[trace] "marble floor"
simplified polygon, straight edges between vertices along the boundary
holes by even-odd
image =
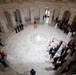
[[[16,71],[21,74],[30,75],[30,73],[29,73],[32,68],[36,70],[36,75],[55,75],[55,71],[53,70],[46,70],[46,68],[48,68],[53,67],[52,63],[50,61],[50,57],[47,51],[46,51],[50,41],[54,38],[59,39],[57,40],[62,40],[67,43],[68,43],[68,42],[70,39],[71,38],[67,36],[69,35],[64,34],[63,31],[62,31],[54,26],[43,24],[38,24],[38,29],[37,27],[35,30],[33,25],[28,25],[23,28],[25,29],[16,34],[15,31],[11,33],[7,39],[6,38],[4,50],[7,55],[7,60],[9,64],[9,66],[13,68]],[[31,37],[35,34],[41,34],[45,36],[37,37],[38,38],[34,37]],[[31,40],[32,38],[33,40],[33,41]],[[39,39],[41,38],[42,40]],[[44,41],[45,39],[45,43]]]

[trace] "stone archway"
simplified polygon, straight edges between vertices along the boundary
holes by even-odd
[[[59,13],[60,13],[59,9],[55,9],[53,12],[52,21],[55,21],[58,17],[59,19]]]
[[[13,28],[11,17],[10,13],[6,11],[4,11],[5,19],[6,17],[7,24],[6,24],[9,30],[12,30]]]
[[[23,21],[21,19],[21,15],[19,9],[15,9],[14,11],[15,19],[16,22]]]
[[[76,14],[73,20],[72,25],[72,26],[76,25]]]
[[[70,10],[69,12],[68,10],[64,12],[62,19],[63,23],[64,21],[66,25],[67,24],[69,20],[71,15]]]
[[[50,11],[49,7],[45,7],[44,12],[43,18],[44,22],[44,23],[48,24],[49,23]]]
[[[73,26],[76,22],[76,14],[73,20],[72,24]]]

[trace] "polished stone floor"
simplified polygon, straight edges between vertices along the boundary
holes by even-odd
[[[10,67],[11,67],[16,71],[21,74],[30,75],[29,72],[32,68],[36,70],[36,75],[55,75],[55,71],[50,69],[50,67],[53,67],[52,63],[50,61],[50,57],[47,51],[47,47],[48,47],[50,41],[54,38],[58,39],[59,41],[63,40],[64,42],[68,43],[69,39],[70,41],[70,36],[67,35],[62,31],[54,26],[43,24],[38,24],[38,29],[37,27],[35,30],[33,25],[28,25],[25,27],[23,28],[25,29],[16,34],[15,31],[9,35],[10,36],[6,39],[5,44],[6,44],[4,48],[5,52],[7,55],[7,60],[9,63]],[[50,70],[45,69],[47,68]]]

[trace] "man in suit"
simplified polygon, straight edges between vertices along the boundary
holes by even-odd
[[[66,52],[64,53],[62,53],[64,54],[59,57],[59,61],[60,61],[66,57],[67,57],[68,53]]]
[[[16,33],[18,32],[16,27],[14,28]]]
[[[66,53],[69,49],[69,47],[68,46],[64,46],[61,51],[61,56],[65,51]]]
[[[54,47],[50,48],[49,53],[50,54],[52,54],[53,48]]]
[[[57,62],[59,58],[58,56],[53,59],[53,64],[57,63]]]
[[[57,70],[60,66],[60,63],[55,63],[54,66],[53,70]]]
[[[36,72],[33,68],[30,72],[31,75],[35,75],[36,73]]]

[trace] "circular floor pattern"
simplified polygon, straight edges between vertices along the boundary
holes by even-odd
[[[7,55],[7,60],[9,63],[10,67],[11,67],[16,71],[21,74],[25,73],[23,72],[27,73],[24,75],[29,75],[29,72],[33,67],[36,71],[36,75],[54,75],[54,71],[50,70],[52,71],[47,71],[44,69],[52,66],[52,63],[48,62],[50,61],[50,57],[48,53],[47,51],[46,53],[47,47],[48,46],[50,41],[54,38],[58,39],[59,40],[67,41],[67,39],[65,39],[67,35],[62,32],[64,31],[61,31],[61,30],[54,27],[55,26],[39,24],[38,27],[39,28],[34,29],[34,26],[32,25],[27,25],[27,27],[23,28],[25,29],[16,34],[15,31],[6,39],[5,43],[6,45],[5,44],[5,48],[4,50]],[[39,44],[41,45],[38,45]]]
[[[47,36],[44,34],[40,33],[36,33],[32,35],[30,39],[31,39],[31,40],[34,44],[38,44],[39,45],[45,43],[47,40]]]

